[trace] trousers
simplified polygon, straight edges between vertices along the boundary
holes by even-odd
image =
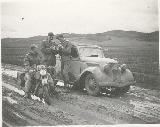
[[[64,82],[65,86],[69,81],[69,75],[68,75],[70,67],[70,61],[67,61],[63,62],[62,60],[61,71]]]
[[[30,93],[31,91],[32,84],[33,85],[34,85],[32,81],[32,80],[34,76],[34,74],[29,72],[28,72],[26,73],[25,74],[25,78],[24,76],[25,84],[25,91],[26,93]]]

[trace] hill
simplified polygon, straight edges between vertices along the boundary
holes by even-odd
[[[158,42],[159,40],[159,31],[157,31],[150,33],[144,33],[133,31],[128,31],[116,30],[112,30],[114,31],[102,32],[104,33],[88,34],[77,34],[73,33],[69,34],[70,33],[64,33],[64,36],[71,41],[87,43],[91,43],[103,45],[105,44],[107,46],[125,46],[130,45],[128,46],[133,46],[133,44],[137,44],[141,42]],[[40,42],[46,38],[46,36],[33,36],[35,37],[25,38],[7,38],[1,39],[2,48],[5,47],[28,47],[30,44],[35,43],[39,44]],[[135,40],[139,42],[137,43],[133,42],[135,41]]]

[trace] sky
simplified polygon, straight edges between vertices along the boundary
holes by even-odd
[[[1,0],[1,34],[2,38],[7,37],[28,37],[42,35],[47,35],[48,32],[52,32],[56,34],[59,33],[84,33],[82,34],[91,33],[99,33],[108,31],[113,30],[126,30],[128,31],[151,32],[158,30],[158,0]]]

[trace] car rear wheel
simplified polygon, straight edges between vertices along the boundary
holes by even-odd
[[[100,88],[97,82],[96,81],[96,80],[93,74],[91,74],[91,73],[87,75],[85,79],[85,89],[86,89],[88,94],[93,96],[97,96],[100,92]]]

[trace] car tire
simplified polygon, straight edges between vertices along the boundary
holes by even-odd
[[[131,86],[127,86],[123,87],[120,89],[121,93],[125,93],[129,91],[130,87]]]
[[[118,95],[122,95],[129,91],[130,87],[131,86],[123,86],[125,87],[117,88],[116,89],[113,93],[113,94]]]
[[[85,89],[86,89],[88,94],[94,96],[95,96],[99,95],[100,91],[100,88],[93,74],[89,73],[89,75],[88,73],[85,79]]]
[[[83,91],[84,87],[84,85],[79,82],[76,82],[72,85],[74,86],[70,89],[74,90]]]

